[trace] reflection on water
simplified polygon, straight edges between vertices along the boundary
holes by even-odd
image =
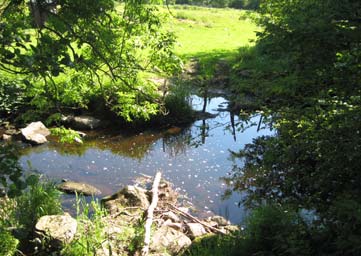
[[[148,131],[133,135],[127,135],[122,133],[91,136],[81,145],[62,145],[52,142],[38,147],[28,148],[22,153],[21,162],[25,166],[27,161],[31,162],[33,167],[48,176],[59,180],[64,178],[87,182],[95,185],[101,189],[104,195],[115,192],[122,186],[130,183],[139,174],[154,175],[157,170],[162,170],[165,177],[171,181],[182,193],[186,193],[192,203],[197,207],[206,211],[223,215],[235,223],[239,222],[243,219],[245,211],[237,206],[242,194],[233,194],[229,199],[222,201],[222,195],[227,187],[221,178],[228,175],[237,160],[230,157],[229,151],[237,151],[256,136],[270,134],[270,130],[262,130],[258,132],[256,125],[244,131],[238,131],[235,126],[241,122],[238,117],[226,111],[228,103],[223,97],[216,97],[207,101],[206,111],[217,116],[213,118],[198,120],[188,128],[181,129],[175,128],[162,132]],[[201,98],[194,96],[191,101],[195,110],[202,110],[205,104]],[[259,117],[255,117],[252,121],[258,122]]]

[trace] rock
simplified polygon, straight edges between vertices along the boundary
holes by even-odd
[[[237,73],[242,77],[247,78],[251,77],[252,73],[251,70],[241,70]]]
[[[86,130],[91,130],[99,128],[101,125],[101,120],[91,116],[83,115],[81,116],[63,116],[62,119],[63,122],[71,126],[71,127],[75,129]]]
[[[170,211],[163,213],[162,216],[164,220],[168,220],[168,219],[172,221],[173,222],[180,222],[180,218],[174,213]]]
[[[182,229],[182,224],[180,223],[173,223],[169,220],[167,220],[163,225],[163,226],[167,226],[172,228],[178,231],[181,231]]]
[[[208,220],[208,221],[212,221],[217,223],[219,227],[220,226],[226,226],[231,224],[228,220],[221,216],[216,215],[216,216],[209,217]]]
[[[47,129],[43,123],[39,121],[40,122],[33,122],[29,124],[26,128],[21,129],[21,133],[24,139],[29,142],[36,145],[45,143],[46,142],[47,142],[46,136],[50,135],[50,131]]]
[[[151,239],[150,251],[154,253],[160,253],[167,252],[172,255],[181,255],[181,253],[191,245],[191,241],[185,234],[170,227],[166,226],[162,226],[160,229],[156,230]]]
[[[77,134],[82,138],[86,136],[86,133],[80,131],[76,131]]]
[[[178,207],[179,211],[180,209],[181,211],[189,214],[190,213],[190,209],[187,207]]]
[[[40,218],[36,224],[35,229],[37,234],[44,237],[46,239],[50,239],[50,244],[57,248],[61,247],[66,244],[70,243],[73,239],[76,233],[77,229],[77,224],[76,220],[66,213],[65,215],[47,215]]]
[[[5,130],[4,134],[12,136],[12,135],[16,135],[20,133],[21,132],[15,129],[16,128],[13,128]]]
[[[106,208],[111,212],[109,213],[116,213],[120,208],[129,206],[132,207],[139,207],[144,209],[148,209],[149,205],[150,204],[146,194],[147,191],[144,189],[139,187],[133,186],[128,185],[121,190],[110,196],[102,198],[102,202]]]
[[[189,236],[193,239],[197,237],[202,236],[206,234],[207,234],[207,232],[204,227],[204,226],[198,223],[187,223],[186,225]]]
[[[75,193],[82,194],[86,196],[93,195],[97,195],[101,194],[101,191],[95,187],[89,184],[80,182],[71,181],[67,181],[58,185],[58,189],[66,193]]]
[[[219,225],[217,222],[207,219],[203,221],[206,222],[209,226],[214,227],[218,227]]]
[[[240,230],[239,226],[235,225],[226,225],[228,226],[224,226],[224,229],[229,232],[233,233],[234,232],[240,231]]]
[[[3,134],[2,136],[2,140],[7,141],[8,141],[12,140],[12,136],[7,134]]]

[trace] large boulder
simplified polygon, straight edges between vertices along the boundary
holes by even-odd
[[[89,184],[81,182],[70,181],[66,181],[58,185],[58,189],[63,192],[71,194],[75,193],[82,194],[86,196],[95,195],[100,195],[101,193],[101,191],[95,187]]]
[[[63,246],[69,243],[73,240],[77,230],[77,221],[68,214],[62,215],[47,215],[40,218],[36,224],[35,229],[36,233],[41,237],[49,241],[50,239],[50,244],[54,247],[58,248]]]
[[[23,139],[31,143],[36,145],[45,143],[46,142],[47,142],[46,136],[50,135],[50,132],[45,126],[42,122],[38,121],[39,122],[33,122],[29,124],[26,128],[21,129],[21,133],[23,137]]]
[[[186,235],[181,232],[174,229],[168,226],[162,226],[160,229],[156,230],[151,239],[150,251],[154,253],[159,253],[166,252],[172,255],[179,255],[191,245],[191,241]]]
[[[148,209],[148,208],[150,204],[146,194],[147,190],[144,189],[139,187],[135,186],[128,185],[121,190],[110,196],[102,198],[102,202],[107,209],[112,213],[117,212],[119,208],[120,209],[126,207],[138,207],[144,209]]]

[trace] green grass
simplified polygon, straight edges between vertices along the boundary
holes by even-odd
[[[176,53],[182,57],[187,59],[191,57],[197,57],[201,55],[207,55],[207,53],[226,52],[236,52],[240,47],[254,44],[249,40],[253,40],[257,37],[255,32],[259,29],[255,23],[246,17],[247,12],[240,10],[197,7],[177,6],[170,6],[171,17],[167,25],[170,31],[174,32],[178,39],[178,44],[176,48]]]

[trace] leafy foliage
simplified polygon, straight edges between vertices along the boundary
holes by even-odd
[[[81,138],[78,132],[75,131],[69,128],[69,129],[62,127],[58,127],[54,128],[51,128],[51,133],[54,135],[59,137],[60,142],[65,143],[71,143],[78,142],[82,142]]]
[[[109,107],[127,120],[134,118],[148,118],[159,109],[159,99],[156,86],[140,77],[142,72],[152,72],[164,76],[170,75],[178,71],[179,61],[172,51],[172,46],[175,40],[173,35],[161,29],[162,17],[154,6],[146,5],[141,1],[125,1],[121,8],[115,9],[113,0],[91,1],[81,1],[65,0],[52,2],[43,0],[31,1],[3,1],[0,10],[1,17],[0,22],[0,68],[6,73],[23,75],[28,95],[32,97],[32,104],[41,109],[58,110],[65,107],[83,107],[92,95],[99,94],[104,98]]]
[[[21,80],[14,79],[10,79],[1,77],[0,80],[0,116],[8,116],[12,114],[18,114],[27,104],[27,100],[25,95],[24,86]]]
[[[360,249],[356,240],[360,238],[358,230],[349,226],[350,220],[357,224],[361,191],[358,185],[361,178],[359,171],[361,141],[359,136],[361,111],[360,105],[361,77],[360,69],[361,45],[359,12],[361,5],[360,1],[291,1],[273,0],[262,2],[258,23],[264,27],[258,34],[257,46],[251,54],[241,58],[237,69],[241,80],[254,79],[252,85],[236,89],[260,100],[262,112],[271,117],[271,123],[278,130],[274,137],[260,137],[238,154],[245,161],[242,167],[235,166],[231,180],[235,181],[233,189],[246,191],[249,195],[245,202],[250,206],[260,206],[266,203],[286,206],[295,211],[304,210],[313,212],[314,220],[308,229],[313,255],[358,255]],[[257,58],[266,62],[265,66]],[[326,246],[318,247],[318,243]]]
[[[17,149],[13,146],[4,144],[0,144],[0,180],[1,184],[5,190],[5,193],[10,197],[19,196],[26,187],[27,186],[26,182],[23,178],[23,171],[18,162],[18,154]]]
[[[41,180],[38,175],[33,174],[28,176],[26,179],[26,183],[28,184],[28,188],[23,191],[21,195],[18,195],[12,198],[0,198],[0,235],[1,233],[0,249],[1,255],[12,255],[19,250],[28,252],[33,250],[30,241],[33,237],[34,226],[36,222],[41,216],[61,213],[60,196],[60,192],[55,187],[53,183],[45,180]]]

